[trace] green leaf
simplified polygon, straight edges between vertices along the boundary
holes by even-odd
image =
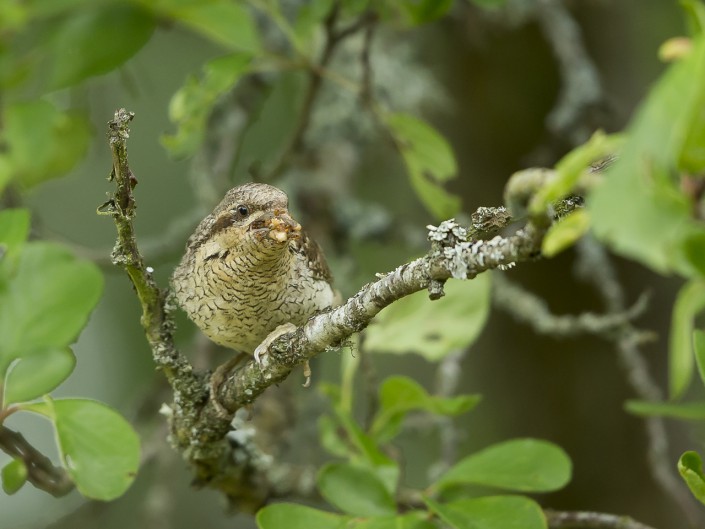
[[[688,486],[692,493],[701,503],[705,504],[705,474],[703,474],[702,461],[698,453],[693,451],[686,451],[680,458],[678,464],[678,469],[681,476]]]
[[[570,213],[551,226],[547,232],[542,243],[542,253],[545,257],[549,258],[554,256],[571,246],[579,239],[588,232],[590,225],[590,217],[587,211],[583,209],[579,209]]]
[[[42,18],[55,16],[59,14],[70,12],[76,12],[81,9],[98,4],[107,4],[114,0],[32,0],[25,3],[31,6],[31,12],[34,17]]]
[[[22,409],[44,415],[54,423],[55,431],[62,462],[81,494],[88,498],[107,501],[117,498],[125,492],[135,478],[140,463],[140,444],[138,436],[129,423],[115,410],[100,402],[82,399],[67,399],[49,400],[45,402],[23,405]]]
[[[45,349],[64,348],[73,342],[87,322],[88,316],[100,297],[103,284],[102,275],[96,265],[90,262],[75,259],[65,248],[57,244],[41,242],[30,242],[25,245],[20,256],[16,274],[10,281],[7,289],[0,292],[0,306],[12,308],[0,312],[0,365],[8,358],[16,358],[26,354]]]
[[[251,179],[253,171],[266,175],[276,166],[290,143],[296,127],[307,78],[299,71],[279,74],[271,86],[262,90],[261,99],[253,103],[249,121],[241,136],[235,171],[236,178],[244,178]]]
[[[299,42],[309,45],[313,43],[317,28],[320,28],[323,21],[331,11],[334,4],[334,0],[312,0],[302,4],[299,8],[297,12],[293,27],[294,31]]]
[[[27,239],[29,233],[30,221],[29,209],[5,209],[0,212],[0,243],[4,248],[5,255],[16,252]]]
[[[259,510],[256,516],[256,522],[259,529],[345,529],[351,517],[326,512],[302,505],[287,503],[278,503],[269,505]]]
[[[52,90],[74,85],[87,78],[107,73],[117,68],[138,52],[150,39],[155,27],[155,20],[150,14],[135,5],[123,2],[96,7],[86,7],[69,13],[58,27],[55,39],[52,44],[51,72],[49,85]]]
[[[380,406],[369,433],[380,442],[386,442],[396,435],[405,416],[410,412],[416,410],[421,410],[440,415],[454,416],[467,412],[476,406],[482,398],[478,395],[467,395],[449,398],[430,396],[423,387],[410,378],[402,376],[393,376],[386,379],[380,387]]]
[[[595,188],[587,199],[595,235],[606,243],[616,252],[626,257],[637,260],[660,273],[675,271],[687,276],[693,275],[692,266],[683,258],[683,241],[700,229],[691,216],[692,200],[681,188],[676,175],[683,171],[696,173],[705,167],[702,149],[705,132],[705,39],[700,37],[694,41],[693,50],[688,56],[673,65],[650,93],[630,127],[630,134],[619,158],[606,172],[600,185]]]
[[[503,7],[507,2],[507,0],[470,0],[471,2],[479,7],[489,10],[497,9]]]
[[[680,0],[680,4],[685,12],[690,34],[694,36],[702,34],[705,30],[705,4],[703,4],[702,0]]]
[[[353,462],[366,466],[373,471],[384,485],[390,494],[394,494],[397,488],[399,476],[399,468],[398,463],[387,456],[380,450],[374,439],[365,433],[349,412],[341,407],[339,387],[329,385],[322,385],[322,390],[331,397],[335,420],[347,436],[346,444],[352,447],[354,451],[347,450],[348,454]]]
[[[25,483],[27,479],[27,469],[23,459],[14,459],[3,467],[0,476],[2,479],[2,488],[6,494],[11,495],[19,491]]]
[[[8,35],[23,29],[27,22],[29,15],[27,7],[17,1],[8,1],[0,3],[0,31]]]
[[[676,399],[684,393],[691,381],[694,368],[694,355],[692,342],[694,323],[694,318],[705,309],[705,282],[693,280],[684,285],[679,292],[674,305],[669,340],[669,394],[671,399]]]
[[[318,474],[317,481],[318,488],[322,496],[331,504],[347,514],[364,517],[396,514],[396,505],[393,497],[386,487],[373,472],[368,469],[346,463],[331,463],[324,466]]]
[[[438,481],[436,485],[441,488],[458,484],[475,484],[525,492],[546,492],[560,489],[569,482],[572,470],[571,461],[561,448],[549,442],[535,439],[516,439],[493,445],[463,459],[447,471]]]
[[[453,0],[397,0],[400,6],[406,14],[412,25],[419,25],[431,22],[444,16],[453,4]]]
[[[242,51],[257,55],[261,50],[261,46],[257,28],[249,10],[241,4],[227,0],[204,1],[192,1],[173,3],[160,2],[156,7],[159,12],[172,18],[207,38],[233,51]]]
[[[0,212],[0,292],[4,288],[4,284],[14,268],[15,261],[20,251],[22,246],[27,239],[29,233],[30,223],[30,217],[29,210],[25,209],[7,209]]]
[[[652,416],[667,417],[685,420],[701,420],[705,419],[705,402],[674,403],[666,402],[659,402],[635,400],[628,400],[625,404],[626,411],[635,415],[648,417]]]
[[[331,455],[339,457],[348,457],[350,453],[348,446],[338,433],[337,429],[338,427],[337,423],[328,415],[324,415],[318,418],[318,430],[320,443]]]
[[[424,499],[432,511],[451,527],[455,529],[546,529],[547,525],[543,512],[538,504],[529,498],[521,496],[491,496],[485,497],[460,500],[443,504],[428,498]]]
[[[589,171],[591,164],[617,152],[625,142],[624,135],[606,135],[599,130],[584,144],[576,148],[564,156],[555,166],[555,176],[532,198],[529,209],[534,214],[540,214],[548,210],[551,205],[571,193],[579,183],[580,177]]]
[[[12,180],[14,168],[12,162],[8,156],[0,153],[0,194],[4,190],[8,183]],[[0,86],[2,83],[2,79],[0,79]]]
[[[75,357],[69,349],[48,349],[29,353],[19,358],[10,366],[5,379],[4,397],[3,401],[5,405],[28,401],[46,394],[53,390],[69,376],[75,367]]]
[[[229,92],[243,75],[247,73],[251,57],[244,54],[233,54],[208,61],[203,68],[203,77],[199,79],[190,75],[185,84],[173,95],[169,107],[169,118],[179,126],[176,134],[163,136],[161,140],[172,156],[179,158],[191,155],[196,151],[203,141],[207,122],[213,108],[223,94]]]
[[[490,274],[482,274],[469,281],[449,280],[446,284],[444,297],[436,301],[429,301],[427,292],[419,292],[403,298],[381,311],[366,332],[366,346],[370,351],[401,354],[414,353],[421,355],[429,361],[438,361],[454,351],[469,347],[479,335],[485,324],[489,311],[491,278]]]
[[[460,199],[444,190],[442,184],[456,177],[457,167],[454,155],[448,141],[428,124],[411,115],[400,113],[388,113],[384,119],[405,162],[413,188],[424,205],[437,219],[441,220],[453,217],[460,209]]]
[[[391,516],[381,516],[373,517],[363,520],[355,520],[352,525],[348,526],[348,529],[436,529],[436,526],[428,520],[428,513],[424,511],[411,511],[401,515]]]
[[[705,385],[705,332],[701,330],[695,330],[693,336],[693,341],[695,357],[697,366],[701,380]]]
[[[47,179],[63,175],[71,169],[85,155],[91,136],[91,126],[83,115],[73,112],[61,112],[50,103],[43,100],[25,102],[12,104],[5,108],[2,136],[8,147],[8,154],[1,159],[14,179],[24,187],[31,187]]]
[[[701,277],[705,277],[705,231],[695,231],[684,238],[683,247],[683,253],[686,260],[692,267],[694,271]]]

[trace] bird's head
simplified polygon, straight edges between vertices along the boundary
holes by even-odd
[[[288,197],[284,192],[270,185],[258,183],[249,183],[231,189],[210,216],[207,227],[203,233],[204,237],[201,243],[206,255],[214,255],[225,250],[273,255],[287,247],[289,241],[300,238],[301,226],[288,213]]]

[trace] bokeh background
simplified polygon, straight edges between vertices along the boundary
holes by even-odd
[[[139,323],[139,308],[127,278],[107,263],[115,236],[113,222],[94,213],[109,189],[110,152],[104,140],[105,125],[116,108],[125,107],[136,113],[129,145],[131,165],[139,180],[137,229],[142,242],[160,257],[151,263],[165,286],[191,228],[213,198],[204,182],[210,177],[197,160],[171,160],[158,138],[173,129],[168,117],[169,100],[188,76],[223,50],[179,26],[160,26],[145,47],[119,70],[58,94],[57,98],[90,112],[96,138],[83,162],[64,178],[50,181],[20,197],[33,211],[37,234],[71,244],[77,252],[101,262],[107,280],[103,298],[74,349],[79,362],[74,373],[55,395],[93,397],[111,404],[129,418],[156,412],[160,402],[144,402],[158,380]],[[386,27],[372,48],[375,75],[387,102],[424,117],[450,140],[459,164],[459,176],[448,188],[462,196],[464,212],[502,203],[502,187],[513,172],[534,165],[552,166],[575,142],[569,135],[551,131],[546,121],[562,90],[561,70],[546,31],[534,13],[539,0],[509,2],[503,11],[488,11],[460,1],[443,20],[415,29]],[[493,310],[481,336],[463,360],[460,392],[483,394],[482,405],[459,420],[462,454],[503,439],[520,436],[544,438],[560,444],[574,460],[574,479],[564,491],[538,498],[545,507],[624,513],[661,529],[688,527],[682,511],[655,485],[648,468],[644,422],[623,412],[623,402],[633,396],[612,345],[595,337],[559,340],[537,334],[500,310]],[[275,183],[294,191],[292,208],[321,240],[342,289],[348,296],[377,272],[383,272],[424,251],[425,226],[433,221],[412,192],[396,150],[359,115],[354,99],[337,98],[331,88],[320,97],[306,141],[324,155],[313,165],[302,162]],[[76,493],[58,500],[28,486],[12,498],[0,494],[0,527],[6,529],[53,527],[253,528],[252,518],[225,513],[217,493],[191,490],[189,472],[165,442],[159,442],[159,428],[143,437],[156,452],[125,496],[112,504],[86,502]],[[578,28],[589,59],[594,63],[601,85],[601,99],[574,126],[620,131],[665,66],[656,55],[662,41],[686,32],[679,2],[668,0],[577,0],[565,3]],[[574,253],[569,251],[551,260],[522,265],[506,274],[545,299],[555,314],[601,310],[596,293],[573,276]],[[653,376],[665,387],[667,332],[677,281],[660,277],[632,263],[618,261],[618,273],[631,303],[647,289],[651,294],[649,308],[638,324],[655,332],[658,338],[644,348]],[[276,137],[294,118],[303,80],[293,75],[288,85],[277,92],[278,102],[267,105],[251,150],[241,163],[266,163],[268,137]],[[435,430],[411,424],[400,439],[409,484],[423,484],[428,467],[437,459],[438,438]],[[311,390],[293,389],[297,399],[310,403],[296,424],[297,451],[315,462],[317,456],[316,417],[324,405],[315,385]],[[420,356],[375,356],[379,376],[402,372],[432,389],[434,371]],[[50,427],[37,419],[15,416],[9,422],[49,454],[53,449]],[[692,426],[668,422],[673,465],[682,451],[702,446]],[[314,381],[337,380],[340,354],[328,353],[316,360]],[[181,318],[178,339],[187,353],[203,346],[191,324]],[[342,244],[335,226],[345,222],[369,236],[349,237]],[[247,179],[249,167],[238,172],[236,181],[219,180],[215,189]],[[218,123],[225,129],[239,117],[225,113]],[[334,64],[345,69],[345,49]]]

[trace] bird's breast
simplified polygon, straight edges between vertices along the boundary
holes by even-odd
[[[300,257],[287,251],[282,254],[279,259],[265,259],[253,253],[237,254],[226,253],[216,258],[205,259],[193,266],[182,286],[175,288],[178,302],[191,318],[211,340],[226,347],[250,353],[270,332],[283,323],[301,324],[317,312],[331,306],[334,301],[334,292],[329,282],[315,278]]]

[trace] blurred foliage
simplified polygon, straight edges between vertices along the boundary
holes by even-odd
[[[135,477],[140,455],[139,442],[133,429],[121,416],[107,406],[93,401],[78,399],[32,401],[52,391],[71,375],[75,365],[75,358],[69,346],[78,336],[100,296],[103,283],[102,274],[93,263],[76,259],[66,248],[54,243],[36,241],[26,242],[29,233],[30,215],[25,209],[9,209],[0,212],[0,246],[3,250],[0,262],[0,304],[4,309],[0,314],[0,333],[4,337],[0,346],[0,374],[2,394],[0,401],[0,423],[11,414],[23,410],[39,413],[50,419],[55,427],[63,464],[84,496],[105,500],[114,499],[125,491]],[[14,459],[2,470],[3,486],[8,493],[18,492],[27,477],[27,470],[22,459]]]
[[[10,198],[71,173],[88,155],[92,141],[102,142],[102,130],[93,130],[82,90],[92,78],[111,72],[124,73],[124,67],[157,33],[174,25],[209,42],[217,53],[186,79],[167,104],[173,131],[160,139],[171,157],[197,159],[210,149],[209,134],[219,123],[223,107],[234,99],[250,110],[235,141],[237,154],[227,176],[230,181],[275,171],[290,147],[291,138],[301,126],[307,79],[322,75],[337,93],[364,93],[365,75],[316,70],[322,47],[330,36],[329,21],[334,8],[343,27],[351,28],[365,16],[384,26],[410,32],[443,19],[455,4],[449,0],[316,0],[300,3],[271,0],[8,0],[0,3],[0,191]],[[586,195],[588,207],[563,218],[549,230],[543,248],[545,257],[557,255],[589,231],[614,252],[664,275],[675,273],[688,280],[674,303],[671,328],[668,402],[628,401],[625,409],[637,415],[703,420],[705,404],[686,393],[696,370],[705,384],[705,335],[696,326],[705,306],[705,240],[701,186],[705,168],[705,10],[699,0],[683,0],[690,35],[665,43],[660,56],[674,63],[657,82],[623,135],[598,133],[557,162],[552,179],[528,202],[528,215],[551,213],[555,201],[571,193]],[[389,444],[397,438],[408,415],[455,417],[476,407],[478,395],[436,396],[408,377],[395,376],[380,384],[378,409],[367,427],[356,418],[349,381],[325,387],[333,410],[319,420],[320,443],[338,461],[326,464],[316,476],[320,494],[339,514],[287,503],[268,506],[256,516],[260,528],[337,527],[430,529],[443,523],[451,527],[507,528],[510,522],[529,529],[546,527],[538,503],[525,496],[474,495],[469,486],[478,484],[524,493],[558,490],[571,478],[571,461],[557,445],[533,439],[517,439],[495,444],[463,458],[416,495],[412,510],[401,515],[398,493],[404,481],[398,460],[389,455]],[[72,347],[102,293],[103,278],[98,268],[58,243],[29,239],[30,215],[26,209],[8,209],[0,213],[0,375],[2,382],[0,422],[16,411],[30,411],[50,419],[55,429],[61,461],[82,495],[105,500],[119,497],[131,484],[139,463],[139,442],[131,426],[111,408],[92,400],[46,398],[76,367]],[[366,352],[416,354],[434,363],[475,342],[485,325],[490,307],[490,275],[484,274],[469,282],[449,282],[445,299],[430,304],[422,292],[384,310],[366,335]],[[460,214],[462,200],[448,189],[458,183],[459,157],[443,134],[385,92],[363,106],[375,128],[374,138],[385,135],[407,173],[409,189],[436,220]],[[702,465],[698,455],[688,451],[677,467],[696,498],[704,502]],[[2,468],[3,489],[11,495],[27,481],[27,467],[15,458]],[[591,164],[609,155],[618,159],[601,174],[594,174]],[[492,12],[507,3],[502,0],[472,0]],[[358,366],[352,362],[348,377],[355,377]],[[400,196],[407,191],[397,181]]]
[[[346,458],[344,462],[327,463],[317,474],[317,486],[323,498],[342,513],[337,515],[288,503],[273,504],[260,510],[256,518],[260,529],[278,529],[284,524],[288,527],[384,527],[423,529],[442,527],[434,517],[454,528],[479,527],[485,529],[507,529],[509,521],[517,527],[547,529],[546,520],[539,506],[531,498],[519,496],[487,496],[458,499],[458,487],[465,485],[482,485],[517,492],[545,492],[563,488],[570,479],[572,466],[565,452],[552,443],[531,439],[517,439],[490,446],[457,462],[422,491],[409,491],[401,481],[402,476],[397,461],[385,456],[386,447],[400,431],[400,423],[408,414],[422,412],[430,422],[434,415],[455,415],[469,411],[479,401],[475,395],[444,398],[429,395],[415,382],[407,377],[395,376],[382,382],[379,397],[380,406],[370,428],[366,430],[343,404],[343,399],[338,387],[330,386],[326,390],[331,400],[333,415],[323,417],[319,422],[326,447],[333,456]],[[404,490],[408,500],[397,500],[398,490]],[[397,515],[405,503],[414,510]],[[448,489],[456,489],[452,497],[443,493]]]
[[[678,468],[681,475],[687,484],[693,494],[699,501],[705,505],[705,475],[703,472],[702,460],[697,452],[689,451],[682,455],[678,463]]]

